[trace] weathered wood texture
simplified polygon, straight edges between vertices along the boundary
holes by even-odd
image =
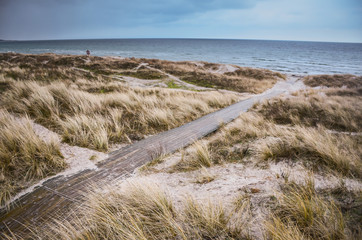
[[[156,155],[161,153],[171,153],[192,143],[196,140],[201,138],[215,131],[219,127],[221,123],[227,123],[238,117],[240,113],[245,111],[261,99],[265,99],[273,97],[286,91],[288,89],[276,89],[250,98],[237,103],[179,127],[148,138],[116,151],[111,154],[109,158],[98,164],[96,170],[84,170],[72,176],[66,177],[62,176],[51,179],[45,182],[39,187],[37,187],[34,191],[23,196],[10,205],[10,209],[6,210],[4,209],[0,210],[0,234],[10,231],[21,236],[26,236],[29,232],[29,226],[35,224],[41,227],[41,223],[54,216],[65,216],[71,207],[75,207],[83,202],[83,194],[90,185],[95,186],[101,186],[102,184],[114,182],[126,177],[136,169],[149,161]]]

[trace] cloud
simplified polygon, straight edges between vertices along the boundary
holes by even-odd
[[[85,30],[94,31],[98,29],[121,27],[134,27],[155,24],[167,24],[184,18],[191,17],[193,14],[206,12],[216,9],[232,9],[249,8],[255,5],[256,1],[248,0],[155,0],[79,0],[0,0],[0,34],[11,35],[17,36],[21,38],[33,38],[33,36],[57,35],[61,35],[67,32],[81,31]]]
[[[263,32],[267,33],[265,38],[272,36],[273,30],[279,33],[275,36],[289,36],[298,32],[298,36],[305,35],[312,40],[315,33],[327,29],[329,33],[335,32],[336,36],[343,34],[348,40],[348,31],[355,40],[357,35],[362,42],[362,2],[358,0],[222,0],[0,0],[0,38],[15,39],[43,39],[127,37],[210,37],[220,38],[233,37],[253,38],[263,36]]]

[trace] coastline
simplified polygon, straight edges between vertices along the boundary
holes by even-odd
[[[239,40],[211,40],[195,39],[191,40],[175,39],[105,39],[83,40],[68,40],[20,42],[9,43],[8,45],[0,44],[0,52],[4,52],[11,51],[29,53],[37,53],[52,52],[60,54],[84,54],[86,49],[90,49],[93,55],[102,56],[116,56],[144,58],[152,58],[176,61],[189,61],[198,60],[202,61],[270,69],[284,73],[309,74],[349,74],[362,75],[362,60],[360,57],[362,53],[362,44],[358,43],[335,43],[313,42],[275,41]]]

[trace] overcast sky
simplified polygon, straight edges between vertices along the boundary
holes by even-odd
[[[362,0],[0,0],[0,39],[28,40],[53,39],[113,38],[217,38],[250,39],[295,40],[349,42],[362,42]]]

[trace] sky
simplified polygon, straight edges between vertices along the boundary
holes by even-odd
[[[362,0],[0,0],[0,39],[13,40],[81,39],[114,38],[206,38],[229,39],[257,39],[280,40],[320,41],[337,42],[357,42],[362,43]]]

